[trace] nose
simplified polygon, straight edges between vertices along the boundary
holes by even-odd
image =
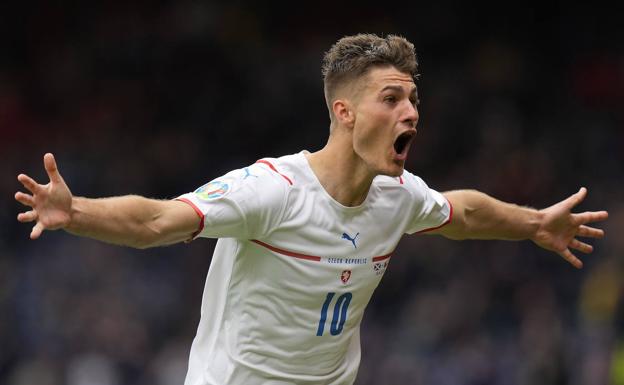
[[[416,106],[409,101],[406,104],[406,108],[404,112],[404,117],[402,120],[402,122],[410,125],[411,127],[415,128],[419,118],[419,114]]]

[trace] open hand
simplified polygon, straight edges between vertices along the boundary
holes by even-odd
[[[571,209],[583,201],[587,194],[587,189],[583,187],[579,191],[568,198],[554,205],[540,211],[542,218],[540,226],[532,239],[537,245],[548,250],[554,251],[577,268],[581,268],[583,264],[569,249],[577,250],[584,253],[590,253],[594,250],[592,246],[577,239],[579,237],[601,238],[605,235],[603,230],[587,226],[586,224],[607,219],[608,215],[607,211],[601,211],[577,213],[572,213]]]
[[[44,230],[53,230],[66,227],[70,223],[71,217],[72,194],[58,171],[54,156],[50,153],[44,154],[44,166],[49,178],[49,183],[43,185],[36,182],[31,178],[24,174],[20,174],[17,178],[31,194],[20,192],[15,193],[15,199],[24,205],[32,208],[32,210],[18,214],[17,219],[21,222],[36,222],[30,234],[30,239],[37,239]]]

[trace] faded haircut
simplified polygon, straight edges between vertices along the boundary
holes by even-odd
[[[398,71],[411,75],[415,82],[419,77],[417,60],[414,45],[401,36],[389,35],[384,38],[373,34],[359,34],[351,36],[346,36],[337,41],[324,55],[322,69],[325,97],[332,121],[333,113],[331,105],[337,91],[342,87],[360,79],[367,74],[369,70],[375,67],[394,66]]]

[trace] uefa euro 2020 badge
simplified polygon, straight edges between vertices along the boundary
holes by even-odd
[[[232,187],[232,180],[228,179],[216,179],[200,187],[194,192],[198,197],[200,199],[204,201],[209,201],[218,199],[223,197],[228,194]]]

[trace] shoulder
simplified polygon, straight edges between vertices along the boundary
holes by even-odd
[[[216,203],[224,201],[232,201],[242,204],[254,202],[264,202],[265,204],[272,201],[280,201],[287,194],[290,184],[286,178],[278,172],[273,170],[274,166],[270,161],[264,162],[259,161],[240,168],[229,171],[225,174],[214,179],[195,190],[194,193],[200,199],[208,203]]]
[[[303,184],[308,180],[308,174],[306,171],[307,162],[303,153],[297,153],[276,158],[267,157],[259,159],[254,165],[272,173],[274,177],[292,187]]]
[[[423,179],[416,175],[404,169],[404,172],[401,178],[405,187],[413,191],[424,191],[429,189],[429,187]]]
[[[234,189],[242,192],[244,196],[262,205],[273,206],[278,206],[285,202],[293,189],[298,180],[299,173],[297,163],[297,154],[277,158],[267,157],[262,158],[247,166],[231,171],[222,177],[232,183]]]
[[[401,176],[397,177],[383,176],[379,176],[375,178],[374,183],[375,186],[382,194],[390,199],[407,199],[413,201],[421,201],[429,194],[430,190],[429,186],[419,177],[405,170]]]
[[[428,188],[427,184],[419,177],[413,174],[406,170],[405,169],[401,176],[395,177],[388,176],[382,175],[375,177],[374,184],[380,188],[384,189],[388,189],[401,190],[408,192],[409,191],[419,190]]]

